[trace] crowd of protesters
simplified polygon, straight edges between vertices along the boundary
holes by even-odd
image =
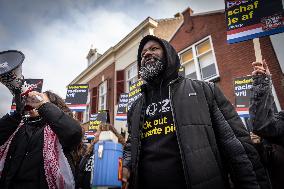
[[[52,92],[48,91],[41,93],[33,91],[24,99],[19,94],[15,94],[16,109],[14,113],[6,115],[0,119],[0,189],[46,189],[50,188],[65,189],[92,189],[91,177],[94,165],[94,145],[98,142],[101,131],[110,130],[117,136],[118,142],[124,145],[123,158],[123,187],[133,189],[183,188],[188,189],[245,189],[277,189],[284,188],[282,183],[284,166],[284,111],[276,113],[271,88],[271,75],[265,61],[253,63],[253,82],[250,111],[253,133],[249,133],[232,105],[226,98],[217,85],[213,83],[189,79],[179,75],[180,61],[175,49],[166,41],[148,34],[141,40],[137,57],[140,76],[146,82],[141,87],[141,97],[137,99],[128,112],[127,121],[129,135],[126,140],[109,124],[101,125],[95,135],[95,139],[87,146],[83,141],[84,132],[79,122],[74,119],[71,111],[60,97]]]

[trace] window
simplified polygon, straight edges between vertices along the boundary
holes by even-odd
[[[90,107],[91,106],[87,105],[85,113],[83,119],[83,123],[87,122],[89,119],[89,115],[90,111],[89,113],[90,109]]]
[[[99,85],[99,110],[106,110],[106,106],[107,90],[107,81],[105,81]]]
[[[185,76],[193,79],[197,79],[197,77],[195,67],[193,56],[192,49],[190,49],[185,52],[181,54],[181,60],[184,64],[183,65],[185,69]]]
[[[129,87],[134,83],[138,81],[138,75],[137,64],[136,62],[132,64],[126,69],[126,92],[129,92]]]
[[[116,72],[116,104],[118,103],[120,95],[125,92],[125,74],[126,76],[125,72],[126,74],[125,70],[119,70],[117,71]]]
[[[203,80],[210,80],[215,78],[219,76],[215,57],[212,45],[211,38],[207,37],[199,42],[198,42],[187,48],[180,53],[180,56],[181,62],[185,69],[185,76],[189,78]]]

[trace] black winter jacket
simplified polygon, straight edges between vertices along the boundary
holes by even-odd
[[[76,145],[80,143],[82,133],[80,125],[78,122],[61,111],[58,107],[51,103],[46,103],[39,109],[39,113],[43,120],[32,121],[30,120],[25,121],[25,124],[18,130],[11,143],[5,162],[0,181],[0,189],[7,189],[11,188],[15,189],[30,188],[46,189],[48,188],[43,165],[43,142],[44,136],[43,129],[47,123],[56,134],[63,148],[64,153],[72,169],[74,169],[74,165],[72,161],[72,158],[70,153]],[[4,144],[19,125],[20,121],[19,116],[13,115],[14,116],[6,115],[0,119],[0,145]]]
[[[250,136],[230,102],[225,97],[218,87],[213,84],[201,81],[187,79],[180,76],[169,83],[169,94],[173,115],[174,123],[176,127],[176,134],[179,146],[187,187],[191,189],[215,189],[229,188],[228,179],[228,171],[236,188],[259,189],[270,188],[265,171],[259,160],[259,157],[251,142]],[[130,183],[130,188],[138,188],[137,184],[139,176],[137,173],[141,146],[141,128],[144,123],[145,113],[145,92],[147,88],[147,84],[141,87],[142,96],[135,101],[128,113],[127,120],[128,118],[129,136],[124,151],[124,166],[128,168],[131,174]],[[141,41],[138,53],[138,65],[140,66],[141,62],[140,53],[147,40],[156,40],[162,45],[166,55],[167,64],[166,73],[162,76],[167,77],[177,71],[179,66],[179,60],[175,51],[167,42],[152,36],[147,36]]]
[[[177,135],[185,172],[188,188],[227,188],[227,171],[229,171],[233,182],[236,188],[270,188],[264,169],[259,160],[259,157],[251,142],[249,134],[246,130],[230,102],[226,99],[220,90],[216,87],[211,88],[208,83],[182,78],[180,78],[170,85],[170,92],[172,108],[175,122]],[[144,116],[143,110],[144,96],[136,101],[128,115],[129,137],[124,152],[124,166],[131,169],[132,181],[134,187],[137,177],[137,168],[139,160],[140,144],[140,126],[142,125]],[[197,94],[191,97],[188,94]]]

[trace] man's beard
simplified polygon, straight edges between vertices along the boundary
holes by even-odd
[[[139,72],[141,76],[141,78],[148,82],[151,82],[159,78],[163,72],[165,68],[165,66],[164,61],[157,57],[152,57],[154,58],[154,62],[146,64],[146,65],[141,66]]]

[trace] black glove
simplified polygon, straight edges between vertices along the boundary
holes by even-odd
[[[25,103],[23,98],[22,97],[20,92],[16,92],[15,95],[16,111],[17,114],[22,115],[24,111]]]

